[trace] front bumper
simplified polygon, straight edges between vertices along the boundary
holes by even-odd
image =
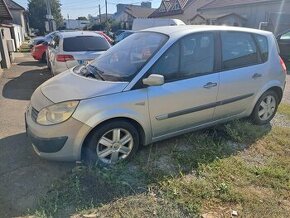
[[[62,161],[75,161],[81,159],[81,148],[84,140],[88,133],[90,132],[91,128],[83,123],[72,118],[62,123],[54,125],[47,126],[43,126],[36,123],[31,114],[32,106],[29,106],[25,114],[26,130],[28,137],[30,140],[36,153],[40,156],[46,159]]]
[[[62,149],[66,142],[68,138],[67,136],[51,138],[42,138],[35,136],[28,128],[27,130],[27,135],[30,140],[35,147],[39,152],[49,153],[53,153],[58,152]]]

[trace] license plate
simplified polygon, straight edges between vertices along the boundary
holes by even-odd
[[[87,64],[88,64],[88,60],[78,60],[78,62],[80,65]]]

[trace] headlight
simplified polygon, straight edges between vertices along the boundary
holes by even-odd
[[[78,105],[79,101],[67,101],[69,102],[64,102],[52,105],[42,109],[38,114],[37,119],[37,123],[41,124],[42,125],[48,125],[57,124],[65,121],[71,117],[75,110]]]

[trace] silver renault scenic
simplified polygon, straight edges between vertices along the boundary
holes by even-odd
[[[85,158],[91,161],[109,165],[132,157],[141,145],[145,145],[202,128],[244,117],[251,117],[254,123],[262,125],[269,122],[274,116],[281,100],[285,84],[286,68],[279,55],[279,51],[273,34],[269,32],[245,28],[213,26],[169,26],[149,29],[135,33],[110,49],[89,64],[77,66],[58,75],[42,84],[34,93],[26,113],[27,132],[37,154],[48,159],[73,161]]]

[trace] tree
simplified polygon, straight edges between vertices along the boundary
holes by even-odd
[[[29,0],[28,2],[28,6],[29,18],[30,26],[35,29],[38,29],[41,34],[45,33],[45,24],[47,11],[46,10],[46,4],[45,0]],[[51,4],[51,8],[52,16],[53,16],[56,23],[57,28],[63,26],[63,18],[61,14],[61,7],[60,0],[50,0]]]

